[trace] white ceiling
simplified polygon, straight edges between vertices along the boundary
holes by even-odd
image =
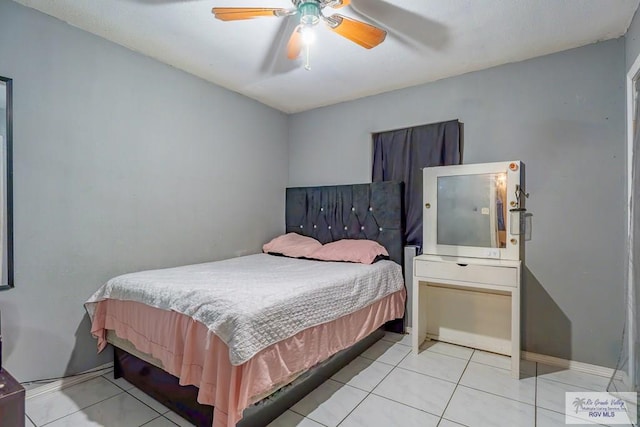
[[[291,7],[289,0],[15,0],[20,3],[56,17],[73,25],[288,113],[292,113],[410,86],[489,67],[530,58],[624,35],[640,0],[352,0],[352,5],[337,12],[356,18],[368,20],[388,30],[389,35],[384,43],[371,50],[366,50],[323,27],[318,30],[318,38],[311,51],[311,71],[304,70],[300,61],[288,61],[284,48],[296,18],[263,18],[245,21],[225,22],[214,19],[210,9],[215,6],[254,7]],[[325,14],[333,13],[327,8]]]

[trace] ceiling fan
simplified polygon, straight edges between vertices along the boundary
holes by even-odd
[[[230,21],[251,19],[261,17],[284,17],[299,15],[299,23],[294,30],[287,45],[287,57],[292,60],[299,57],[304,47],[306,47],[306,61],[305,68],[309,71],[309,47],[315,39],[315,28],[322,20],[330,30],[367,49],[373,48],[385,40],[387,32],[373,25],[338,14],[326,15],[322,12],[327,7],[337,9],[348,6],[352,0],[291,0],[294,7],[290,9],[280,8],[213,7],[212,11],[216,18],[223,21]]]

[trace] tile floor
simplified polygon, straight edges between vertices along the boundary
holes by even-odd
[[[522,361],[523,380],[517,381],[510,377],[510,360],[506,357],[458,346],[436,342],[425,343],[425,350],[416,356],[410,353],[410,337],[388,333],[385,337],[273,422],[268,427],[437,427],[484,426],[533,427],[564,426],[564,393],[568,391],[605,391],[608,378]],[[190,426],[187,422],[122,379],[114,380],[111,373],[62,390],[28,399],[26,403],[26,426],[75,427],[95,426],[138,427]]]

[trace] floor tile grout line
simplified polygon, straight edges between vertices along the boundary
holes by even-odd
[[[386,379],[386,377],[398,366],[393,366],[389,371],[388,373],[384,375],[382,379],[377,383],[375,384],[371,390],[367,390],[341,381],[334,378],[332,377],[334,376],[332,376],[328,378],[332,380],[340,383],[357,389],[370,394],[380,383]],[[388,366],[392,366],[393,365],[385,364],[382,362],[372,361],[375,363],[380,363]],[[366,359],[367,361],[371,361],[370,359]],[[345,367],[348,366],[347,364]]]
[[[148,421],[143,424],[142,424],[138,427],[143,427],[156,420],[160,418],[164,418],[165,419],[171,423],[177,426],[179,424],[174,423],[173,421],[168,419],[161,414],[161,415],[152,419]]]
[[[413,349],[411,348],[409,352],[406,354],[395,364],[393,369],[392,370],[396,368],[400,368],[399,365],[408,357],[412,354]]]
[[[458,380],[442,412],[442,414],[440,420],[438,424],[440,424],[441,421],[445,414],[447,409],[450,404],[453,397],[460,384],[460,382],[465,373],[468,366],[471,361],[471,359],[475,353],[476,350],[473,350],[473,351]]]
[[[470,360],[470,356],[469,358],[466,357],[456,356],[446,353],[439,351],[428,349],[426,349],[422,351],[428,351],[428,352],[446,356],[451,357],[456,359],[469,361]]]
[[[459,386],[468,389],[480,392],[508,400],[515,402],[524,404],[530,406],[534,407],[536,406],[532,403],[523,402],[519,400],[511,398],[491,392],[473,387],[469,386],[470,385],[459,384]]]
[[[423,412],[436,417],[440,418],[441,416],[438,415],[420,408],[417,408],[406,403],[401,401],[395,400],[386,396],[384,396],[371,392],[370,394],[375,395],[373,396],[377,397],[394,402],[406,407]]]
[[[327,425],[320,422],[307,417],[301,414],[294,412],[295,413],[303,416],[303,419],[307,419],[311,421],[316,424],[320,425],[322,427],[328,427]]]
[[[387,342],[390,342],[395,344],[399,344],[404,346],[408,346],[410,347],[412,345],[409,345],[401,343],[402,339],[400,341],[396,341],[389,339],[385,339],[385,337],[382,337],[380,340]]]
[[[420,344],[421,348],[426,342],[431,342],[435,343],[434,346],[438,343],[453,347],[458,347],[472,351],[468,357],[454,356],[454,355],[433,349],[430,347],[422,349],[421,350],[448,356],[464,360],[470,360],[476,349],[469,347],[461,345],[453,344],[447,342],[434,339],[428,338]],[[411,345],[408,347],[412,347]]]
[[[130,388],[126,389],[120,385],[116,383],[117,379],[113,378],[105,377],[106,373],[105,375],[100,376],[104,378],[112,384],[116,386],[122,390],[126,392],[127,392],[133,388],[137,388],[132,384],[130,382],[131,386]],[[122,378],[125,382],[126,380],[122,377],[118,378],[118,379]]]
[[[33,426],[36,426],[36,423],[31,419],[26,412],[25,410],[25,417],[30,421]]]
[[[159,411],[152,407],[150,405],[143,401],[139,398],[132,394],[127,391],[124,392],[135,399],[155,412],[162,416],[170,411],[172,409],[164,407],[167,409],[165,412],[161,413]],[[153,397],[149,396],[149,397],[153,399]],[[138,389],[135,387],[134,387],[134,388]]]
[[[505,368],[487,363],[479,362],[474,360],[470,360],[470,362],[476,364],[484,366],[493,367],[493,368],[507,371],[511,371],[511,368]],[[537,362],[533,362],[531,363],[535,363]]]
[[[305,418],[309,418],[307,416],[298,412],[297,412],[293,409],[292,409],[295,404],[287,410],[289,410],[290,411]],[[311,419],[312,421],[317,422],[317,421]]]
[[[364,356],[364,352],[357,357],[361,357],[366,359],[374,361],[396,367],[396,366],[404,360],[411,352],[410,350],[409,352],[402,357],[399,362],[395,363],[391,363],[379,361],[378,358],[382,356],[383,355],[381,355],[374,359],[366,356]],[[402,345],[404,347],[408,347],[403,345]]]
[[[432,375],[426,374],[425,373],[406,368],[405,367],[397,366],[397,368],[407,372],[409,372],[417,374],[431,378],[439,380],[444,381],[451,384],[457,384],[456,382]],[[466,369],[466,364],[465,367]]]
[[[345,416],[340,420],[336,426],[337,427],[338,427],[355,411],[371,394],[371,392],[368,392],[362,400]]]
[[[432,350],[431,348],[427,348],[422,351],[429,351],[429,352],[447,356],[463,360],[469,360],[471,356],[467,357],[455,356],[451,354],[442,351]],[[464,348],[472,350],[472,355],[475,350],[470,348],[471,347],[460,346],[453,344],[446,343],[442,341],[432,340],[433,342],[447,344],[452,346]],[[385,340],[387,342],[397,344],[412,349],[412,345],[408,345],[388,340]],[[384,338],[380,339],[384,340]],[[380,362],[383,363],[385,362]]]
[[[114,395],[92,404],[76,410],[63,416],[47,422],[39,426],[34,422],[34,424],[38,427],[43,427],[48,425],[52,423],[65,418],[79,412],[82,412],[89,408],[104,402],[120,395],[127,392],[121,390],[120,392]],[[83,383],[78,383],[81,384]]]
[[[559,381],[554,379],[542,377],[541,379],[545,381],[549,381],[555,383],[566,385],[579,388],[580,389],[587,391],[599,392],[598,390],[594,390],[591,388],[570,383],[563,381]],[[538,378],[538,375],[535,376]]]
[[[292,409],[293,407],[292,405],[291,407],[287,409],[287,411],[291,411],[293,413],[301,416],[305,419],[309,419],[309,420],[322,426],[323,427],[329,427],[324,424],[309,417],[296,411]],[[282,415],[281,413],[280,416]],[[300,400],[302,400],[301,398]],[[284,412],[283,413],[284,415]]]
[[[440,421],[438,425],[438,427],[440,423],[443,419],[444,420],[448,421],[457,425],[459,425],[463,427],[470,427],[469,425],[463,424],[459,422],[447,419],[448,418],[441,417]]]

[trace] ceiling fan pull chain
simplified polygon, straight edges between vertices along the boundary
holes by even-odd
[[[306,47],[305,60],[305,64],[304,66],[305,70],[309,71],[311,70],[310,61],[310,52],[311,48],[310,45],[307,45]]]

